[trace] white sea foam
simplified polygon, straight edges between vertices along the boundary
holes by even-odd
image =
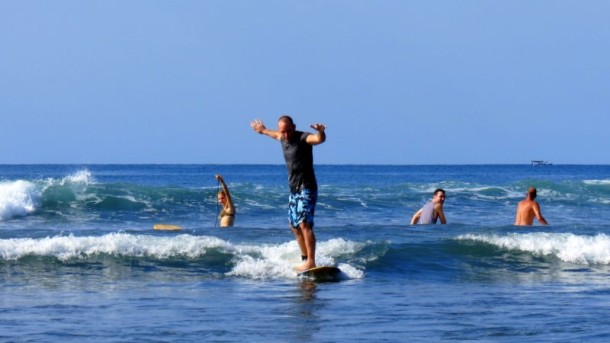
[[[250,199],[245,199],[243,201],[245,205],[250,206],[254,208],[270,210],[275,209],[277,208],[271,204],[260,202]]]
[[[238,276],[248,278],[256,279],[281,278],[294,278],[295,274],[292,268],[301,263],[300,258],[300,251],[296,241],[291,241],[286,243],[275,245],[255,246],[249,246],[247,250],[240,246],[240,250],[244,251],[248,250],[255,253],[253,255],[248,253],[237,256],[237,262],[235,266],[228,275]],[[316,251],[316,263],[319,265],[336,265],[335,259],[339,256],[345,254],[351,254],[356,252],[363,248],[364,244],[338,239],[332,239],[327,241],[317,242]],[[346,264],[342,264],[338,266],[348,278],[354,279],[363,277],[364,273],[355,267]]]
[[[35,211],[40,202],[41,190],[36,187],[33,183],[22,180],[16,181],[0,182],[0,220],[6,220],[14,217],[25,216]]]
[[[362,207],[365,208],[369,207],[365,200],[362,200],[361,198],[354,196],[348,196],[345,195],[337,197],[337,200],[343,202],[358,204]]]
[[[5,260],[15,260],[28,256],[39,256],[54,257],[60,260],[66,260],[93,257],[100,254],[105,254],[117,256],[148,257],[163,259],[180,256],[188,258],[197,258],[205,255],[209,249],[219,249],[233,256],[234,266],[226,275],[256,279],[294,278],[296,274],[292,268],[300,263],[298,246],[295,241],[273,245],[253,245],[233,244],[212,236],[195,236],[184,234],[171,237],[160,237],[145,235],[135,235],[123,233],[114,233],[101,236],[78,237],[70,235],[35,239],[31,238],[0,239],[0,256]],[[364,245],[340,239],[334,239],[318,243],[316,256],[318,265],[334,265],[336,257],[343,254],[358,252]],[[347,264],[341,264],[340,267],[348,278],[362,278],[364,273],[356,268]]]
[[[86,169],[84,169],[76,172],[63,178],[60,183],[62,185],[69,184],[73,184],[86,185],[95,184],[95,180],[92,175],[90,171]]]
[[[437,188],[441,188],[445,190],[449,198],[453,197],[456,195],[463,195],[475,199],[491,200],[506,199],[513,199],[523,197],[526,191],[512,189],[509,187],[485,185],[480,185],[465,183],[452,182],[445,184],[440,184],[416,186],[412,186],[417,192],[431,195]]]
[[[610,185],[610,181],[609,179],[606,179],[602,180],[585,180],[582,182],[588,185]]]
[[[45,185],[46,187],[57,186],[85,186],[97,183],[96,182],[90,171],[86,169],[80,170],[72,174],[66,176],[60,179],[50,178],[46,179]]]
[[[610,237],[604,234],[600,234],[593,236],[584,236],[567,233],[530,233],[516,234],[500,235],[468,234],[459,236],[458,239],[463,240],[471,240],[484,242],[498,246],[505,249],[516,250],[528,252],[541,256],[553,256],[565,262],[580,264],[610,264]]]
[[[55,257],[61,260],[66,260],[76,258],[84,258],[101,254],[107,254],[119,256],[152,257],[161,259],[176,256],[183,256],[194,258],[205,254],[207,249],[221,247],[229,247],[228,243],[218,238],[205,236],[196,237],[189,235],[180,235],[172,237],[158,237],[143,235],[134,235],[122,233],[114,233],[101,236],[89,236],[85,237],[67,236],[59,236],[36,239],[28,238],[0,239],[0,256],[6,260],[15,260],[30,255]]]
[[[64,186],[68,185],[75,186],[85,186],[96,183],[89,170],[82,170],[58,180],[51,178],[44,180],[33,181],[21,180],[0,182],[0,220],[5,220],[16,217],[21,217],[26,216],[34,212],[39,208],[42,195],[47,188],[54,186]]]

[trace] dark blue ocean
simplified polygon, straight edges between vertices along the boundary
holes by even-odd
[[[299,251],[287,223],[287,179],[284,165],[0,165],[0,342],[365,342],[448,341],[523,342],[610,341],[610,166],[576,165],[523,165],[468,165],[416,166],[320,165],[315,167],[320,187],[315,226],[318,264],[337,265],[343,272],[340,282],[319,283],[297,279],[292,267],[300,263]],[[448,225],[409,226],[409,220],[439,186],[447,191],[445,209]],[[514,227],[515,207],[530,185],[538,188],[538,201],[550,226]],[[214,174],[223,174],[237,207],[236,227],[218,228],[217,183]],[[174,232],[152,230],[155,223],[176,224],[184,230]]]

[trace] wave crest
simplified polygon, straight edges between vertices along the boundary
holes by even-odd
[[[76,185],[88,185],[95,184],[96,182],[92,175],[90,171],[86,169],[76,172],[63,178],[59,183],[61,185],[75,184]]]
[[[461,235],[456,239],[461,240],[469,240],[487,243],[504,249],[528,252],[540,256],[553,256],[564,262],[579,264],[602,264],[606,265],[610,264],[610,237],[604,234],[598,234],[594,236],[582,236],[569,233],[529,233],[519,234],[518,233],[506,235],[470,234]]]
[[[33,183],[22,180],[16,181],[0,182],[0,220],[6,220],[14,217],[25,216],[35,211],[40,202],[41,192]]]
[[[199,237],[194,237],[190,235],[180,235],[169,238],[158,237],[143,235],[134,235],[123,233],[113,233],[101,236],[76,237],[72,235],[41,238],[40,239],[24,238],[0,240],[0,255],[5,260],[17,260],[30,255],[56,258],[62,261],[73,259],[83,259],[101,254],[105,254],[120,257],[147,257],[157,259],[164,259],[177,256],[184,256],[190,258],[196,258],[206,254],[208,249],[217,248],[227,248],[229,244],[218,238],[205,236]]]
[[[154,263],[175,258],[194,260],[209,267],[219,266],[231,268],[224,275],[252,279],[295,278],[296,274],[292,268],[301,263],[299,249],[296,240],[280,244],[262,245],[234,244],[213,236],[195,236],[188,234],[182,234],[170,237],[162,237],[147,235],[137,235],[126,233],[113,233],[100,236],[77,237],[72,235],[41,238],[17,238],[0,240],[0,256],[3,261],[15,261],[29,256],[48,257],[66,262],[76,259],[94,263],[101,256],[119,259],[126,258],[141,258],[150,260]],[[358,253],[366,244],[338,239],[318,242],[317,257],[318,265],[337,265],[336,259],[342,259],[349,255]],[[348,278],[363,278],[364,272],[346,262],[339,265]],[[209,259],[205,259],[207,255],[211,255]]]

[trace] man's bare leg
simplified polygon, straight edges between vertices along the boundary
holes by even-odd
[[[316,267],[315,259],[316,241],[315,235],[312,228],[309,223],[303,222],[299,225],[299,228],[292,228],[300,248],[303,256],[307,256],[307,260],[302,264],[295,269],[298,271],[304,271]]]
[[[294,234],[298,244],[301,251],[301,256],[305,257],[307,256],[307,252],[304,240],[304,238],[300,229],[300,228],[291,227],[291,229]]]

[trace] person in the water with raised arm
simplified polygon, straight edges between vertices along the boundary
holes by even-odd
[[[230,227],[234,225],[235,215],[235,209],[229,190],[224,181],[221,175],[216,175],[215,177],[218,181],[221,187],[217,194],[217,198],[218,202],[222,207],[220,214],[220,227]]]
[[[253,120],[250,124],[254,131],[280,141],[286,164],[290,189],[289,206],[289,224],[297,240],[301,253],[303,263],[295,269],[300,272],[316,267],[315,257],[316,243],[316,238],[313,231],[315,206],[317,201],[318,190],[313,163],[313,147],[326,141],[325,125],[318,123],[309,126],[318,132],[314,134],[295,130],[296,126],[291,117],[285,115],[278,118],[278,130],[268,130],[261,120]]]

